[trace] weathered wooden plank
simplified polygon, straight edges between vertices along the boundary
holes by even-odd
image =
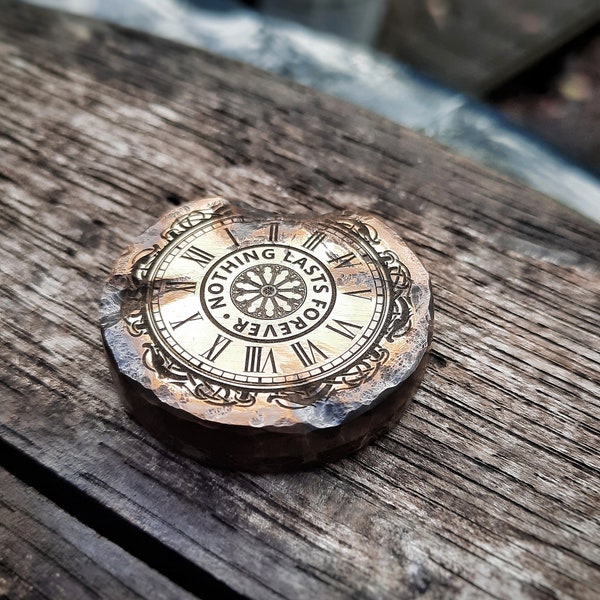
[[[364,111],[230,61],[164,41],[0,0],[0,229],[0,312],[2,357],[0,435],[7,445],[37,460],[51,474],[60,477],[233,588],[254,597],[447,597],[591,597],[600,584],[598,453],[599,371],[598,359],[599,227],[516,183],[457,158],[430,141]],[[420,391],[400,426],[358,456],[312,471],[281,476],[228,473],[207,469],[164,448],[125,416],[112,386],[102,351],[96,319],[101,284],[122,246],[175,202],[210,193],[243,199],[263,209],[301,213],[357,206],[387,216],[431,270],[438,309],[433,361]]]
[[[0,467],[0,597],[13,599],[62,598],[103,598],[144,599],[150,597],[160,599],[184,599],[192,596],[109,541],[101,537]]]
[[[596,0],[573,0],[569,2],[541,0],[499,2],[490,0],[390,0],[379,38],[379,45],[382,49],[454,88],[470,93],[481,95],[489,92],[597,22],[600,17],[600,6]]]

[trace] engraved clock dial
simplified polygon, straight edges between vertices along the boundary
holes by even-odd
[[[162,250],[148,276],[148,323],[158,343],[182,365],[224,385],[235,385],[259,391],[276,389],[321,380],[351,364],[375,341],[384,324],[389,305],[390,286],[372,250],[345,230],[330,226],[326,229],[274,222],[264,223],[226,218],[196,228],[177,238]]]
[[[274,216],[216,198],[193,202],[166,215],[124,251],[105,286],[100,319],[105,345],[124,404],[156,436],[203,461],[225,466],[257,470],[279,470],[308,465],[348,453],[397,421],[421,376],[432,332],[432,307],[428,274],[415,256],[386,224],[367,214],[338,213],[309,218]]]

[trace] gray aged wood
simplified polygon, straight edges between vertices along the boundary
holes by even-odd
[[[193,597],[173,584],[114,544],[99,536],[4,470],[0,468],[0,597],[13,599],[62,598],[74,599],[88,597],[134,599],[154,598],[179,600]]]
[[[378,44],[384,50],[420,69],[438,80],[462,91],[480,95],[489,92],[596,23],[600,20],[600,4],[595,0],[523,0],[502,2],[497,0],[388,0],[387,15],[383,22]]]
[[[429,598],[458,597],[591,598],[600,586],[598,444],[600,373],[598,361],[600,228],[535,192],[455,156],[434,143],[370,113],[239,64],[161,40],[0,0],[0,279],[1,369],[0,437],[10,448],[39,462],[59,486],[66,481],[234,589],[255,598]],[[386,216],[431,271],[437,310],[432,362],[417,397],[398,427],[355,457],[300,474],[259,476],[210,470],[163,447],[124,414],[110,379],[97,327],[97,304],[103,280],[123,246],[174,203],[209,193],[243,199],[262,209],[298,213],[358,207]]]

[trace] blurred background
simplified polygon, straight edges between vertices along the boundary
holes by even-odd
[[[435,138],[479,162],[505,172],[600,221],[600,107],[600,0],[27,0],[34,3],[96,17],[201,47],[257,66],[353,102]]]
[[[371,46],[396,58],[454,89],[474,95],[491,103],[517,123],[524,125],[600,174],[600,26],[600,0],[246,0],[246,4],[267,14],[293,20],[313,28],[333,33]]]

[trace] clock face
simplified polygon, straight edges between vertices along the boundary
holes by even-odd
[[[146,322],[154,342],[179,366],[221,385],[266,392],[329,380],[359,361],[379,339],[388,319],[391,303],[391,285],[379,257],[367,241],[341,225],[290,221],[251,221],[235,215],[213,219],[189,228],[174,236],[153,260],[147,273]]]

